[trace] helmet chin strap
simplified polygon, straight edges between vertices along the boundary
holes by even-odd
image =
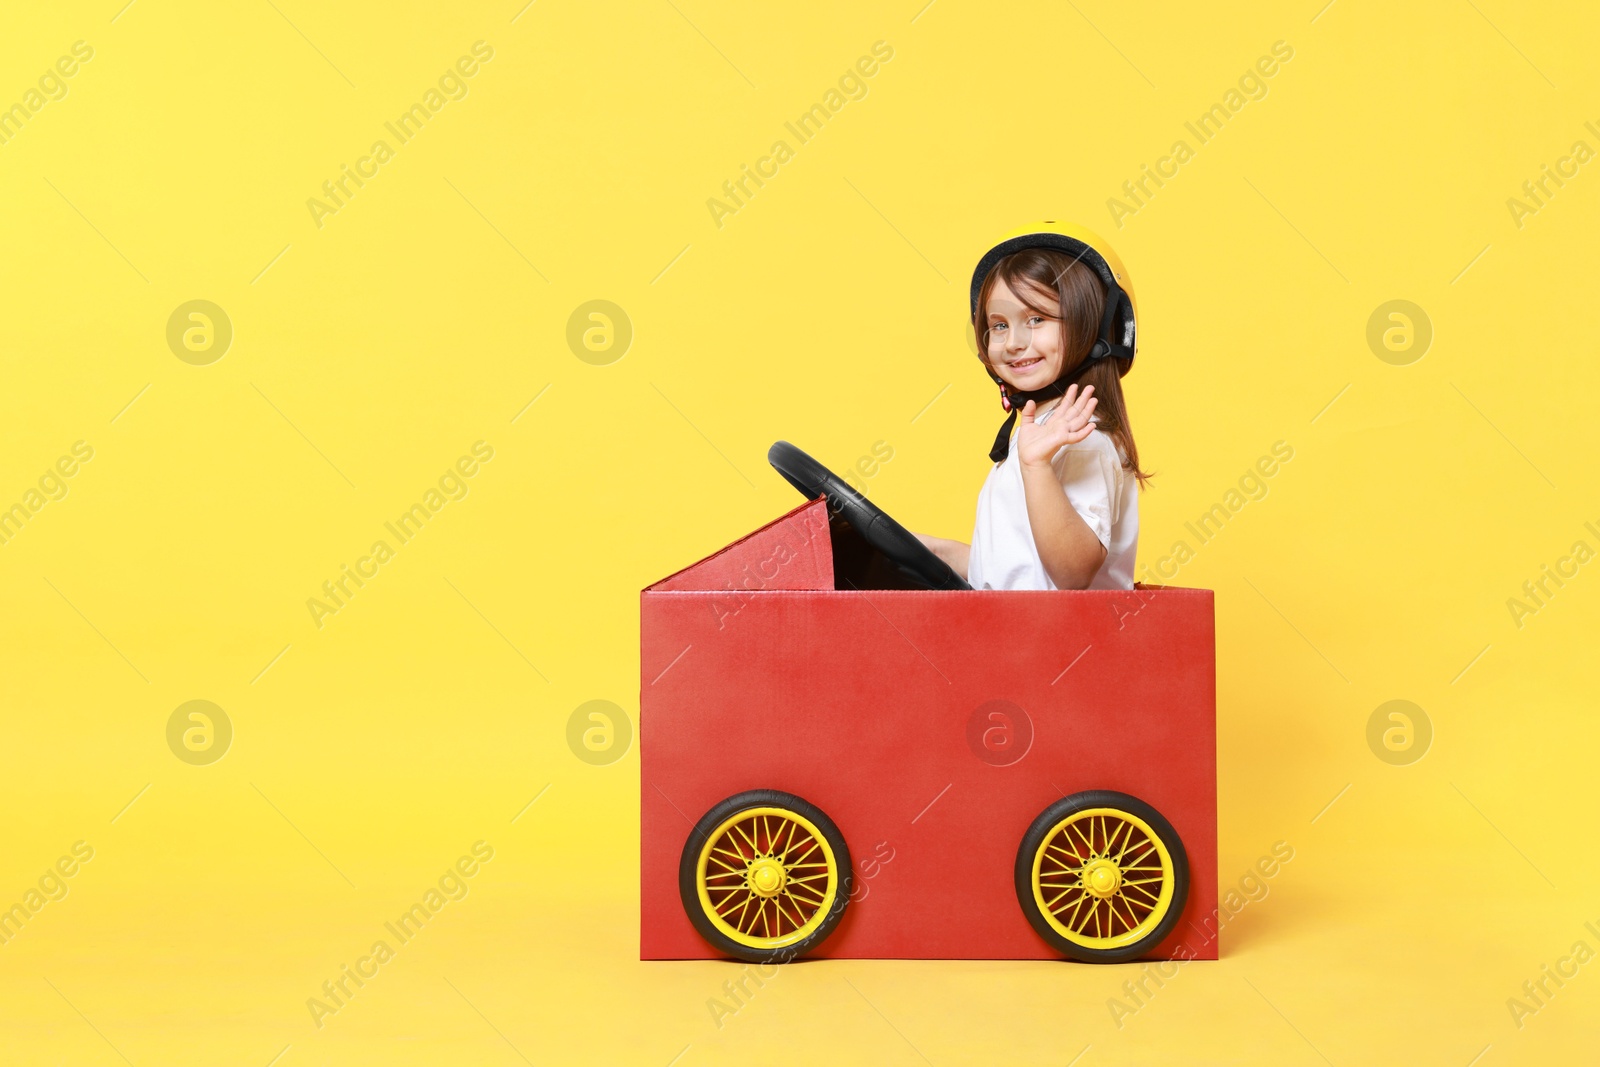
[[[1010,392],[1005,383],[995,376],[1000,385],[1002,398],[1002,406],[1009,413],[998,433],[989,454],[992,461],[998,463],[1006,459],[1009,452],[1010,437],[1020,410],[1030,400],[1037,403],[1065,395],[1070,385],[1080,374],[1099,361],[1092,354],[1071,370],[1063,373],[1053,382],[1038,389],[1027,391]]]

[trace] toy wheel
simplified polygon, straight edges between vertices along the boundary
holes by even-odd
[[[825,813],[798,796],[772,790],[754,790],[733,795],[707,811],[690,833],[680,860],[680,896],[690,920],[707,942],[725,954],[751,962],[784,962],[806,953],[829,936],[841,917],[849,898],[851,861],[843,835]]]
[[[1125,793],[1087,790],[1055,802],[1036,818],[1021,841],[1015,865],[1015,887],[1023,911],[1036,931],[1059,952],[1083,962],[1114,963],[1134,959],[1154,949],[1174,928],[1188,895],[1189,873],[1185,850],[1170,823],[1150,805]]]

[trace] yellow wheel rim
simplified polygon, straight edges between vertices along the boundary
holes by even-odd
[[[809,820],[781,807],[759,807],[744,810],[723,821],[708,835],[697,859],[696,880],[699,900],[706,916],[717,930],[740,945],[763,949],[781,948],[801,941],[821,926],[836,899],[840,877],[836,855],[818,827]]]
[[[1040,912],[1055,931],[1074,944],[1091,949],[1115,949],[1139,941],[1158,926],[1171,909],[1175,878],[1171,853],[1148,823],[1125,811],[1104,807],[1084,810],[1062,819],[1045,835],[1032,860],[1032,891]]]

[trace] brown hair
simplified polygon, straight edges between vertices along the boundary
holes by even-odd
[[[1105,286],[1092,268],[1059,250],[1029,247],[1002,258],[991,270],[981,286],[973,326],[980,359],[989,366],[987,307],[996,280],[1004,280],[1031,310],[1062,321],[1066,385],[1076,380],[1081,388],[1093,385],[1099,429],[1115,441],[1124,455],[1123,467],[1135,475],[1142,490],[1152,475],[1141,470],[1120,381],[1129,364],[1113,357],[1082,366],[1097,338],[1106,298]],[[1056,307],[1041,307],[1036,301],[1036,290],[1056,293]]]

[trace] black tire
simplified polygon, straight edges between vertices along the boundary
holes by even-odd
[[[750,790],[728,797],[705,813],[690,832],[680,858],[680,896],[687,915],[701,936],[718,952],[753,963],[787,962],[811,951],[832,933],[847,906],[853,883],[851,858],[843,835],[824,812],[800,797],[776,790]],[[767,821],[769,839],[763,839],[760,828],[751,828],[755,835],[749,850],[739,841],[734,842],[746,864],[741,876],[727,860],[711,860],[730,869],[707,879],[722,879],[721,886],[708,892],[714,908],[728,901],[731,916],[740,910],[730,903],[736,899],[757,904],[759,918],[776,925],[764,927],[772,936],[761,939],[777,942],[769,947],[741,943],[719,926],[702,903],[700,893],[700,857],[711,834],[742,812],[771,807],[798,816],[816,827],[827,850],[805,852],[805,837],[796,842],[796,833],[814,836],[794,822],[783,853],[773,848],[785,835],[770,830],[772,819]],[[818,864],[803,862],[813,856],[823,856],[831,850],[834,862],[832,877],[823,880],[826,888],[812,897],[804,883],[788,883],[768,897],[751,887],[752,865],[757,859],[799,858],[802,862],[792,866],[780,861],[786,873],[797,868],[813,869]],[[768,918],[765,909],[770,900],[774,917]],[[815,872],[804,876],[807,884],[815,879]],[[720,840],[738,831],[729,828]]]
[[[1069,958],[1092,963],[1117,963],[1135,959],[1154,950],[1177,925],[1186,902],[1190,877],[1186,853],[1178,835],[1167,819],[1146,802],[1124,793],[1102,790],[1080,792],[1052,803],[1033,821],[1019,845],[1013,877],[1019,902],[1030,924],[1050,946]],[[1133,816],[1147,824],[1172,861],[1171,892],[1165,910],[1148,930],[1124,944],[1110,948],[1097,948],[1077,943],[1063,934],[1047,919],[1033,890],[1033,862],[1051,833],[1065,818],[1097,808],[1107,808]],[[1132,919],[1140,919],[1140,909],[1151,907],[1141,923],[1131,922],[1117,911],[1115,900],[1106,900],[1105,938],[1127,937],[1146,925],[1155,908],[1133,893],[1149,891],[1119,888],[1120,898]],[[1069,840],[1076,851],[1086,853],[1076,870],[1081,873],[1096,851],[1092,840],[1080,846]],[[1091,902],[1090,912],[1097,914],[1098,903],[1092,900],[1087,889],[1080,889],[1078,898],[1069,897],[1062,907],[1083,900]],[[1074,869],[1067,863],[1053,860],[1063,869],[1054,876],[1071,882]],[[1125,832],[1136,840],[1150,836],[1132,827]],[[1136,843],[1130,847],[1136,854],[1143,846]],[[1094,936],[1100,937],[1101,926],[1096,925]],[[1123,849],[1129,850],[1127,837],[1123,838]],[[1159,849],[1149,850],[1159,861]],[[1118,919],[1124,930],[1116,935]],[[1161,881],[1167,880],[1164,871],[1159,874]],[[1165,888],[1156,882],[1157,891]]]

